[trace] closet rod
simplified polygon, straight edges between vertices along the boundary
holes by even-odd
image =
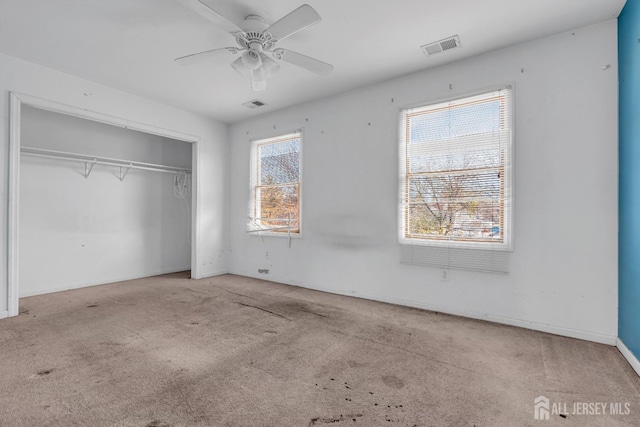
[[[189,169],[163,165],[135,161],[131,161],[119,159],[75,153],[65,152],[32,147],[22,146],[21,153],[30,156],[65,160],[87,163],[99,164],[145,170],[173,173],[183,173],[190,174],[191,170]]]

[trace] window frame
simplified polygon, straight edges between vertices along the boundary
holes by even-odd
[[[249,206],[247,227],[247,231],[253,234],[262,236],[301,238],[303,229],[302,212],[303,202],[302,204],[303,159],[304,131],[302,127],[297,129],[281,132],[275,132],[269,135],[256,138],[250,140],[250,185]],[[258,152],[260,146],[286,141],[294,138],[297,134],[299,140],[298,179],[297,183],[298,189],[298,226],[296,231],[292,231],[284,230],[280,231],[268,230],[261,230],[252,219],[256,217],[258,207],[257,192],[258,188],[266,187],[260,183],[260,166]],[[280,184],[276,184],[275,187],[284,186]]]
[[[514,231],[513,215],[514,211],[514,174],[515,144],[514,113],[515,99],[513,82],[484,88],[447,97],[440,98],[401,107],[398,118],[399,131],[398,135],[399,143],[398,206],[398,238],[401,245],[438,247],[443,248],[468,249],[487,251],[513,251]],[[479,241],[443,237],[410,237],[408,231],[409,223],[407,219],[409,206],[407,201],[409,177],[413,175],[408,173],[407,132],[408,128],[407,113],[410,110],[425,108],[448,102],[458,102],[468,98],[485,95],[505,89],[509,91],[509,113],[507,118],[509,129],[504,131],[509,137],[509,141],[505,145],[505,158],[499,167],[503,172],[501,190],[502,194],[500,202],[502,206],[502,226],[503,242],[490,240]]]

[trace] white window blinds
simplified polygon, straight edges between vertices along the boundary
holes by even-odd
[[[400,152],[401,194],[399,235],[401,243],[453,249],[467,257],[470,253],[463,250],[510,250],[512,246],[512,122],[512,91],[510,86],[472,96],[406,109],[401,112]],[[446,263],[438,260],[437,265],[452,266],[451,251],[446,251]],[[413,259],[438,258],[432,250],[429,256],[412,254]]]

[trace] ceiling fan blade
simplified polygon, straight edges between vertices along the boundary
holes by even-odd
[[[331,73],[334,67],[330,64],[321,61],[296,52],[284,49],[278,49],[273,52],[275,58],[292,64],[317,74],[322,75],[327,75]]]
[[[267,28],[265,31],[270,33],[275,40],[281,40],[306,28],[321,21],[321,17],[312,7],[307,4],[304,4],[288,14]]]
[[[179,0],[182,4],[212,22],[226,31],[234,35],[237,33],[245,33],[240,27],[229,20],[215,10],[210,0]]]
[[[238,52],[238,49],[234,48],[228,48],[219,48],[205,51],[188,55],[174,59],[174,61],[179,63],[184,66],[188,66],[206,59],[219,54],[225,51],[234,54]]]

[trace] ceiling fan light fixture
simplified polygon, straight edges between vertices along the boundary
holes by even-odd
[[[262,64],[262,60],[259,53],[253,50],[248,50],[242,54],[241,59],[243,65],[247,68],[251,70],[256,70],[260,68]]]
[[[252,81],[252,87],[253,91],[262,91],[266,90],[267,86],[267,85],[266,81]]]
[[[261,54],[262,65],[261,69],[265,71],[264,72],[267,78],[269,78],[273,76],[280,69],[280,65],[275,61],[271,58],[264,54]]]
[[[265,71],[263,67],[251,71],[251,75],[252,81],[266,81],[267,77],[267,73]]]
[[[267,82],[266,77],[264,70],[261,68],[256,70],[251,70],[251,77],[252,89],[255,91],[261,91],[266,90],[267,86]]]
[[[239,74],[244,77],[246,69],[242,61],[242,57],[239,57],[230,64],[231,68],[233,69]]]

